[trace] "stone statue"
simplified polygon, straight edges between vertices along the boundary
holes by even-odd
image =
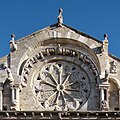
[[[105,100],[103,100],[101,104],[102,104],[102,109],[103,111],[107,111],[109,108],[108,102]]]
[[[17,104],[18,104],[17,100],[13,100],[12,102],[12,106],[9,108],[12,110],[17,110]]]
[[[117,71],[117,67],[115,63],[115,61],[111,61],[113,62],[110,62],[110,66],[111,64],[110,69],[110,73],[116,73]]]
[[[62,27],[63,21],[63,15],[62,17],[63,9],[61,7],[59,10],[59,14],[57,18],[58,18],[58,26]]]
[[[106,34],[104,34],[104,39],[107,40],[108,40],[108,35]]]
[[[108,54],[108,42],[109,44],[108,39],[108,35],[106,34],[104,34],[104,38],[103,43],[101,50],[101,52],[104,52]]]
[[[14,33],[13,35],[12,33],[11,36],[12,40],[10,42],[12,46],[10,47],[12,47],[12,51],[16,51],[18,49],[17,44],[16,44],[14,39],[15,37]]]
[[[109,78],[109,72],[106,68],[105,73],[105,80],[107,81]]]
[[[13,82],[14,80],[11,70],[7,65],[8,64],[3,65],[5,66],[5,70],[7,71],[8,79],[10,82]]]

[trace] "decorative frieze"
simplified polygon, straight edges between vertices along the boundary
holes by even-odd
[[[59,46],[50,47],[46,47],[41,49],[40,52],[38,52],[27,61],[23,68],[22,75],[22,80],[21,82],[23,86],[26,86],[29,74],[31,70],[37,62],[38,62],[45,59],[45,57],[55,55],[67,56],[71,57],[75,57],[81,61],[86,64],[88,64],[89,67],[93,72],[96,77],[98,77],[99,73],[98,74],[98,70],[96,66],[93,62],[88,56],[83,53],[79,52],[81,51],[76,51],[76,50],[64,47],[59,44],[57,45]]]

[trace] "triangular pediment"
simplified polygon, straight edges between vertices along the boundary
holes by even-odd
[[[84,44],[85,44],[91,48],[93,48],[100,47],[102,44],[102,42],[95,38],[87,34],[77,30],[67,25],[63,24],[62,27],[59,27],[57,23],[40,30],[39,30],[31,34],[16,41],[16,42],[20,43],[18,42],[26,41],[28,39],[32,41],[33,38],[35,43],[35,41],[38,41],[40,42],[48,39],[56,38],[60,38],[71,39],[76,40]]]

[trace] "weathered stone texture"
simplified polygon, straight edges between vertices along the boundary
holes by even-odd
[[[21,39],[16,41],[18,49],[14,51],[10,51],[9,57],[6,56],[0,59],[0,81],[3,85],[1,90],[0,99],[1,104],[0,110],[6,110],[29,111],[88,111],[92,110],[93,111],[114,111],[120,109],[120,59],[115,57],[108,53],[108,43],[104,39],[104,43],[92,37],[63,24],[61,28],[56,24],[31,34]],[[9,80],[9,75],[13,76],[13,80]],[[6,62],[8,66],[3,66]],[[10,88],[9,89],[6,94],[6,89]],[[5,71],[9,68],[10,71]]]

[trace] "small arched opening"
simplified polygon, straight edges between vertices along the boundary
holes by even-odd
[[[110,79],[109,83],[110,81],[109,94],[109,104],[110,110],[119,110],[120,109],[119,102],[120,101],[119,98],[119,87],[117,81],[114,79]]]

